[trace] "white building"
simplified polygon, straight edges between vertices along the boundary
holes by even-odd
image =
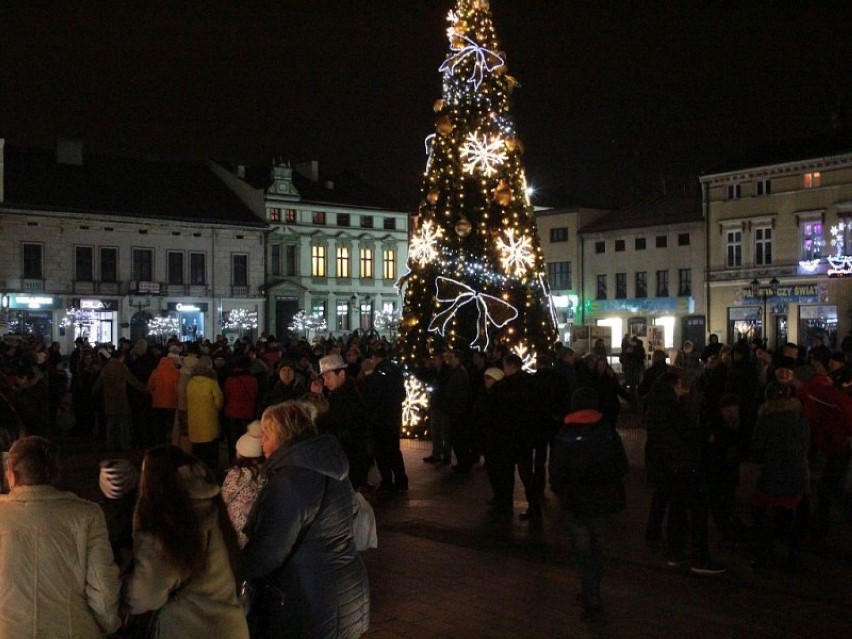
[[[407,262],[408,214],[387,197],[351,174],[338,175],[331,178],[321,177],[316,161],[292,167],[284,163],[276,163],[271,169],[229,168],[211,162],[211,167],[246,204],[269,224],[266,246],[266,280],[264,288],[267,296],[269,329],[279,335],[284,333],[298,312],[325,320],[325,332],[345,334],[357,329],[364,331],[375,328],[383,335],[394,333],[403,301],[396,284]]]
[[[223,332],[223,323],[231,310],[240,309],[256,314],[261,327],[264,322],[264,239],[267,225],[227,189],[207,167],[84,154],[80,142],[60,142],[55,151],[4,147],[0,139],[0,252],[0,289],[4,332],[37,333],[47,340],[65,341],[66,350],[81,333],[94,342],[115,342],[121,337],[137,338],[147,335],[151,318],[171,318],[166,330],[177,333],[184,339],[212,337]],[[67,309],[73,309],[71,326],[61,327]]]

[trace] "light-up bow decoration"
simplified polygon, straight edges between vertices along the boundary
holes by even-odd
[[[478,90],[486,71],[491,72],[504,64],[504,59],[495,52],[481,46],[473,40],[466,36],[458,34],[456,35],[469,44],[450,57],[438,68],[443,73],[455,73],[456,68],[469,56],[473,56],[474,62],[468,81],[474,84],[475,89]]]
[[[550,287],[548,282],[545,278],[543,273],[539,273],[538,277],[540,285],[547,301],[548,308],[552,322],[554,327],[558,327],[558,318]]]
[[[499,298],[477,291],[463,283],[443,276],[437,276],[436,281],[436,301],[450,305],[435,315],[431,321],[428,328],[429,332],[436,332],[442,336],[446,336],[447,326],[461,308],[470,303],[475,303],[478,311],[477,326],[477,337],[470,343],[470,347],[476,350],[487,350],[490,343],[488,332],[489,325],[501,328],[518,317],[518,310],[510,304]]]

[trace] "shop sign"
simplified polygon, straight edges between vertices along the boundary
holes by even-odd
[[[182,312],[186,313],[195,312],[208,313],[208,303],[202,303],[180,302],[176,303],[172,302],[167,304],[167,311]]]
[[[42,296],[22,294],[10,294],[8,307],[12,309],[26,309],[33,310],[61,308],[60,298],[49,296]]]
[[[779,286],[774,295],[769,287],[762,288],[758,296],[753,295],[751,289],[740,289],[739,294],[734,301],[738,305],[763,305],[763,293],[766,293],[767,301],[774,305],[783,304],[808,304],[828,302],[828,284],[824,282]]]
[[[86,299],[82,298],[76,301],[75,305],[82,310],[89,310],[99,312],[118,311],[119,307],[118,300],[92,299]]]
[[[647,313],[672,312],[689,314],[694,312],[694,299],[690,297],[669,297],[665,298],[639,298],[604,300],[587,300],[586,305],[586,313],[610,313],[614,312]]]

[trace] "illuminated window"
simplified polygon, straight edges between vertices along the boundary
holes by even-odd
[[[312,246],[312,269],[311,274],[315,277],[326,277],[326,248],[323,246]]]
[[[606,273],[601,275],[597,275],[597,294],[596,299],[603,300],[607,299],[607,277]]]
[[[729,230],[726,235],[726,264],[727,268],[741,266],[742,264],[742,230]]]
[[[350,277],[350,255],[348,247],[338,247],[336,251],[337,273],[337,277],[346,278]]]
[[[313,317],[325,319],[326,317],[326,299],[318,299],[314,298],[316,299],[312,299],[311,314]]]
[[[289,224],[296,223],[297,220],[296,211],[292,209],[284,209],[284,221]]]
[[[615,299],[623,299],[627,297],[627,288],[626,273],[616,273],[616,286]]]
[[[801,260],[811,260],[818,259],[824,256],[823,250],[825,245],[823,237],[823,226],[820,220],[803,221],[800,225],[801,241],[802,250],[801,255]]]
[[[373,250],[362,248],[360,251],[360,278],[374,278],[374,263]]]
[[[755,265],[768,265],[772,264],[772,231],[771,227],[759,227],[754,230],[755,246]]]
[[[816,188],[821,186],[821,172],[812,172],[804,174],[804,178],[803,185],[805,189],[812,188]]]
[[[337,328],[340,330],[350,330],[350,309],[349,302],[345,301],[338,301],[336,305]]]
[[[635,283],[636,287],[635,296],[637,298],[647,298],[647,272],[636,272],[636,279]]]
[[[668,297],[669,293],[668,284],[668,270],[658,270],[656,273],[656,297]]]
[[[312,214],[312,223],[318,225],[324,225],[326,222],[326,216],[325,212],[321,211],[313,211]]]
[[[271,222],[280,222],[281,218],[281,210],[278,208],[269,208],[268,211],[268,217]]]
[[[396,251],[387,249],[383,251],[383,275],[384,279],[392,280],[396,278]]]

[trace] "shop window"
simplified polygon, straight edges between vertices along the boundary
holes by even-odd
[[[118,265],[118,250],[115,248],[107,248],[105,247],[100,249],[100,280],[103,282],[116,282],[118,273],[117,269]]]
[[[43,262],[42,258],[43,248],[42,244],[24,243],[22,249],[23,261],[22,270],[24,279],[43,279]]]
[[[742,265],[742,230],[729,230],[726,234],[726,265],[728,268],[737,267]]]
[[[94,273],[94,261],[93,248],[86,246],[77,246],[75,249],[75,280],[82,282],[92,282]]]
[[[374,278],[374,263],[373,250],[364,248],[360,249],[360,278]]]
[[[315,277],[326,277],[326,248],[323,246],[312,246],[312,267],[311,274]]]
[[[350,253],[348,247],[337,247],[336,251],[337,277],[342,278],[346,278],[350,277]]]
[[[668,285],[669,275],[668,270],[658,270],[656,273],[656,297],[668,297],[669,293],[669,289]]]
[[[383,279],[392,280],[396,279],[396,251],[391,249],[385,249],[383,252]]]
[[[625,299],[627,296],[627,288],[626,273],[616,273],[616,288],[615,295],[616,299]]]
[[[635,283],[636,287],[635,296],[637,298],[647,298],[647,272],[636,272],[636,279]]]
[[[153,281],[153,250],[149,249],[133,249],[132,254],[132,279],[136,281]]]
[[[601,275],[597,275],[597,284],[596,299],[601,300],[607,299],[607,277],[606,273]]]
[[[564,261],[562,262],[552,262],[547,264],[548,272],[548,278],[551,290],[570,290],[572,287],[571,261]]]
[[[678,287],[678,296],[691,296],[691,269],[679,269],[678,274],[679,278]]]
[[[232,257],[232,278],[233,286],[248,286],[249,282],[248,271],[248,256],[245,254],[234,254]]]
[[[167,277],[169,285],[180,285],[184,283],[184,254],[181,252],[168,252],[168,272]]]
[[[772,231],[771,227],[759,227],[754,230],[755,246],[755,265],[768,265],[772,264],[772,257],[773,253],[772,248]]]
[[[555,243],[568,242],[568,227],[557,227],[550,229],[550,242]]]

